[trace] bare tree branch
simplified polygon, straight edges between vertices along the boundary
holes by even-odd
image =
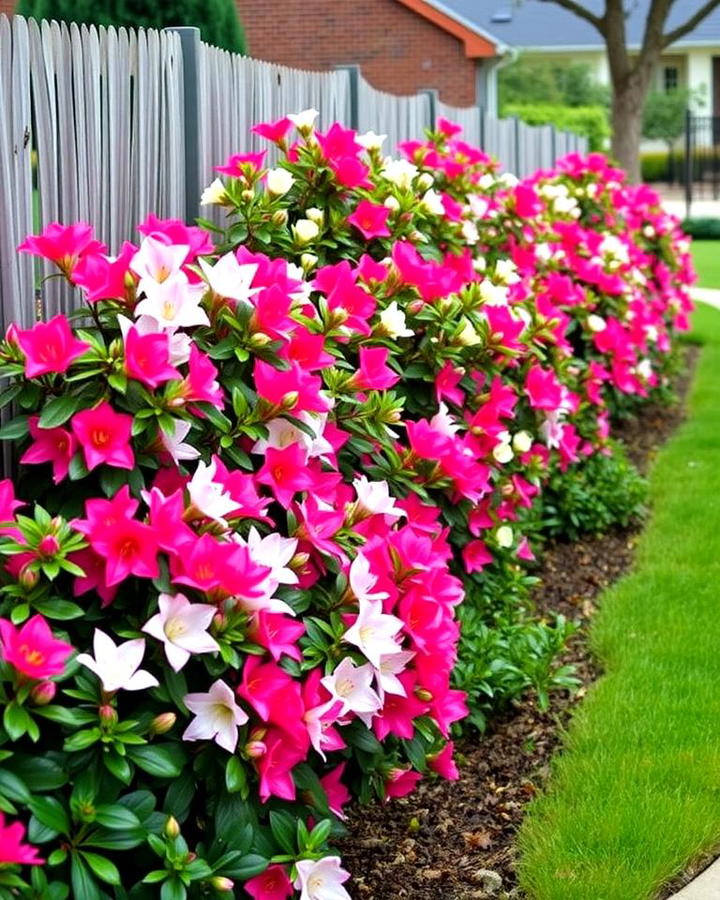
[[[598,16],[587,9],[575,0],[542,0],[542,2],[552,2],[561,7],[573,13],[591,24],[604,36],[604,17]],[[720,4],[720,0],[716,1]]]
[[[715,9],[720,5],[720,0],[708,0],[701,8],[682,25],[676,28],[663,36],[662,46],[664,48],[674,43],[692,31],[699,24]]]

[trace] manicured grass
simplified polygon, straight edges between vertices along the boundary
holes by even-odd
[[[692,240],[692,256],[699,277],[698,286],[706,288],[720,289],[720,240]]]
[[[640,542],[634,571],[603,595],[590,640],[606,672],[590,691],[571,724],[563,752],[557,757],[548,788],[532,805],[520,835],[520,882],[530,900],[646,900],[702,852],[720,849],[720,409],[720,311],[702,306],[695,315],[695,332],[704,345],[690,401],[690,418],[660,453],[651,475],[652,518]]]

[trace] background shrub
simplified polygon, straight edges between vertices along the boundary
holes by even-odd
[[[502,109],[505,115],[516,116],[529,125],[553,124],[557,129],[575,132],[588,138],[590,151],[602,150],[610,133],[607,112],[602,106],[569,107],[547,104],[540,105],[508,104]]]

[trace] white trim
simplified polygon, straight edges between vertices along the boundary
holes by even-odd
[[[602,43],[583,45],[536,45],[516,46],[517,50],[522,53],[528,52],[549,53],[576,52],[606,52],[606,45]],[[720,38],[716,41],[679,41],[664,48],[661,55],[667,55],[670,51],[701,49],[706,48],[710,49],[717,48],[717,55],[720,55]],[[638,52],[642,49],[640,44],[629,44],[627,48],[628,52]]]
[[[469,30],[484,38],[495,45],[499,55],[504,55],[509,51],[510,46],[472,21],[461,15],[443,3],[438,0],[424,0],[427,4]]]

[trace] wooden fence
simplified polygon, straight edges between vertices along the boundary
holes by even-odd
[[[419,137],[440,115],[464,125],[467,138],[498,158],[505,169],[523,175],[551,164],[565,152],[586,150],[586,140],[545,126],[534,129],[514,119],[496,120],[476,108],[458,109],[442,104],[431,91],[402,98],[373,89],[352,65],[332,72],[304,72],[235,55],[201,43],[197,29],[164,31],[84,27],[0,16],[0,329],[14,321],[26,328],[36,319],[37,284],[53,269],[15,250],[24,237],[51,222],[87,221],[94,225],[98,236],[115,252],[126,239],[137,240],[135,226],[149,212],[190,221],[199,214],[200,191],[212,178],[212,168],[233,152],[253,150],[266,145],[250,133],[250,125],[313,106],[321,111],[321,126],[339,120],[362,131],[371,129],[388,135],[388,153],[399,141]],[[60,279],[43,280],[39,301],[45,317],[70,309],[77,299]]]

